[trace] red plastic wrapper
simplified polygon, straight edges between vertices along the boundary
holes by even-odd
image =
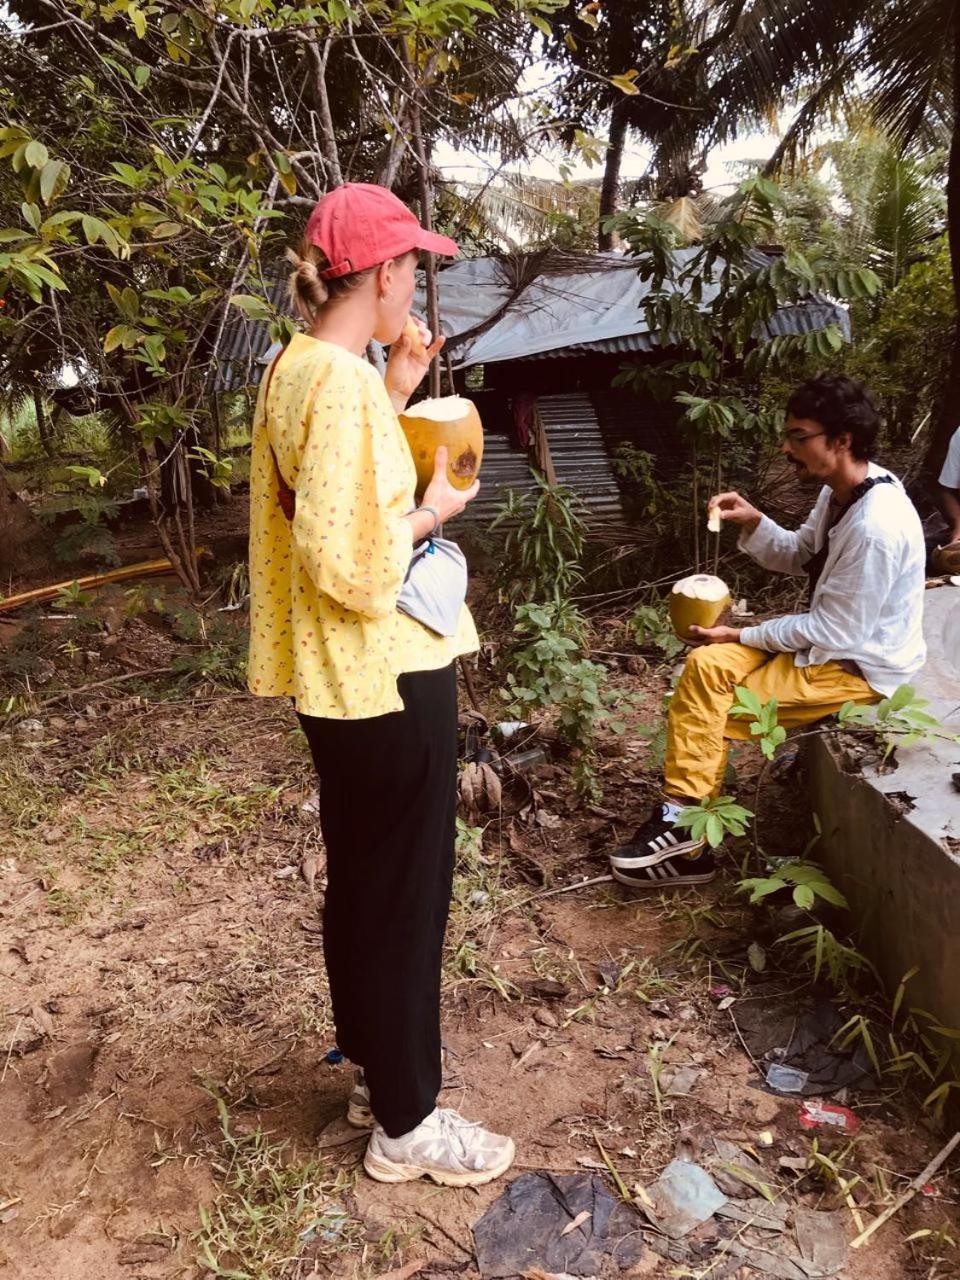
[[[848,1108],[840,1105],[827,1103],[816,1099],[807,1099],[800,1105],[798,1116],[801,1127],[809,1130],[826,1127],[835,1128],[852,1135],[859,1131],[861,1122],[857,1116]]]

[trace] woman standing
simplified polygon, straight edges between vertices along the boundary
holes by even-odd
[[[313,210],[290,284],[309,331],[296,335],[263,380],[254,423],[251,482],[249,685],[256,696],[292,696],[320,779],[320,821],[327,853],[324,948],[339,1048],[359,1068],[347,1118],[372,1131],[363,1163],[371,1177],[393,1183],[426,1176],[441,1184],[461,1186],[488,1182],[510,1167],[515,1144],[435,1105],[441,1083],[440,984],[443,938],[451,893],[455,831],[457,698],[453,660],[479,646],[474,623],[463,605],[454,635],[440,636],[396,607],[415,545],[463,510],[480,486],[458,492],[446,480],[446,450],[438,449],[434,476],[418,508],[414,506],[415,467],[397,418],[444,341],[441,337],[419,357],[402,331],[412,303],[419,250],[456,254],[455,242],[422,229],[414,215],[386,188],[349,183],[326,194]],[[363,357],[372,338],[391,346],[384,380]]]

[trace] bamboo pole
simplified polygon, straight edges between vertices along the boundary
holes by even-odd
[[[140,577],[156,576],[177,571],[169,557],[150,561],[141,562],[104,573],[72,579],[14,595],[0,600],[0,613],[14,610],[28,604],[45,602],[54,599],[63,591],[75,586],[80,590],[91,590],[99,587]],[[196,561],[207,554],[207,548],[196,548],[195,557]]]

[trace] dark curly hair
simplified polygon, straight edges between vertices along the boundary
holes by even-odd
[[[851,452],[854,458],[866,461],[872,457],[880,427],[880,417],[875,402],[862,383],[842,374],[820,374],[802,383],[792,394],[787,402],[786,411],[788,416],[815,421],[822,426],[827,438],[835,439],[847,433],[851,439]]]

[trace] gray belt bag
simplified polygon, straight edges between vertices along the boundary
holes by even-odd
[[[414,548],[412,558],[398,600],[397,608],[440,636],[450,637],[456,634],[466,595],[468,575],[467,562],[457,543],[444,538],[431,536]]]

